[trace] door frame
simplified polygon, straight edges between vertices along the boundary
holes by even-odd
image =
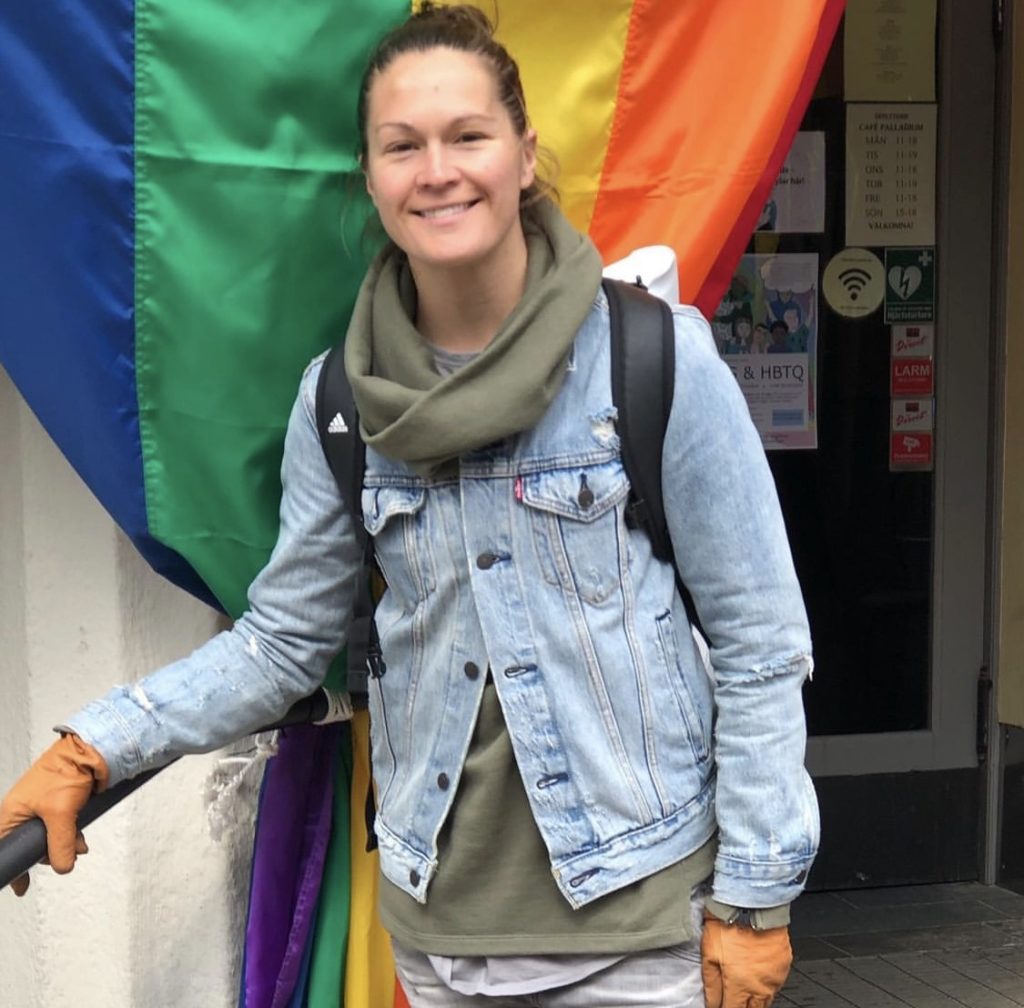
[[[863,793],[865,775],[877,775],[880,788],[893,784],[892,794],[903,793],[909,782],[895,776],[915,772],[948,772],[963,785],[963,772],[979,768],[978,735],[979,699],[979,678],[989,665],[992,559],[990,526],[994,448],[991,416],[994,332],[994,201],[996,193],[997,55],[990,8],[973,0],[938,0],[936,69],[938,108],[936,199],[936,407],[929,714],[927,730],[813,737],[808,741],[807,766],[831,801],[839,802],[844,783],[827,778],[850,778],[851,792]],[[977,842],[987,841],[992,824],[978,822]]]

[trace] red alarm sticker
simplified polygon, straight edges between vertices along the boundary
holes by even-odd
[[[891,432],[890,450],[890,465],[895,466],[901,466],[930,467],[933,463],[934,436],[932,432],[919,431],[907,432],[895,432]]]
[[[891,395],[895,398],[920,398],[929,397],[934,394],[934,361],[927,357],[899,357],[891,359]]]

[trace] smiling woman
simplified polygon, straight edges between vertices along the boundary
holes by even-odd
[[[388,673],[372,680],[369,697],[378,798],[382,920],[393,938],[399,975],[413,1006],[487,1004],[492,997],[547,992],[542,1003],[620,1003],[627,989],[642,990],[647,1005],[701,1005],[703,971],[712,1008],[721,1004],[726,975],[729,1001],[770,1000],[788,971],[787,905],[802,885],[816,845],[815,803],[802,768],[801,684],[810,666],[806,624],[765,459],[729,372],[715,357],[699,314],[677,314],[679,400],[697,413],[675,414],[665,441],[673,500],[688,502],[669,519],[679,560],[702,582],[703,609],[714,623],[720,759],[712,759],[713,699],[668,569],[652,561],[649,543],[624,525],[629,489],[616,443],[596,442],[591,415],[610,415],[607,307],[596,289],[600,266],[594,249],[535,186],[537,138],[529,123],[515,64],[474,8],[427,6],[383,40],[364,78],[360,101],[366,186],[391,242],[367,273],[347,335],[344,355],[367,445],[364,508],[371,497],[373,543],[394,585],[376,612]],[[711,875],[715,894],[707,924],[700,922]],[[724,925],[742,918],[760,930]]]
[[[630,485],[608,419],[613,417],[609,309],[600,287],[601,258],[593,242],[572,225],[537,176],[538,150],[516,65],[478,9],[426,5],[380,40],[359,89],[360,169],[390,241],[366,271],[346,335],[344,356],[367,450],[360,514],[391,581],[375,614],[383,654],[369,687],[382,919],[395,940],[399,970],[413,1005],[510,1003],[619,1004],[638,994],[646,1005],[703,1005],[722,1004],[769,1003],[789,968],[788,905],[801,891],[817,846],[816,805],[803,766],[802,684],[811,666],[807,625],[771,477],[743,399],[698,310],[674,307],[674,406],[662,446],[665,508],[675,556],[713,646],[706,671],[669,563],[655,557],[648,537],[629,520]],[[364,563],[349,502],[327,467],[314,417],[320,357],[302,376],[284,439],[279,539],[234,627],[131,688],[116,687],[66,720],[66,737],[32,766],[0,808],[0,833],[34,811],[54,809],[54,780],[71,799],[57,806],[62,835],[74,839],[79,795],[139,774],[179,753],[211,749],[274,716],[317,685],[346,639]],[[716,5],[698,5],[697,36]]]
[[[419,295],[418,322],[420,331],[438,345],[457,351],[481,350],[522,294],[528,254],[519,211],[522,195],[533,183],[536,160],[536,133],[528,127],[518,131],[501,99],[495,77],[484,55],[441,47],[405,53],[369,78],[367,140],[363,161],[367,188],[390,240],[404,251]],[[474,303],[492,302],[488,319],[477,312],[450,314],[458,292],[480,292]]]

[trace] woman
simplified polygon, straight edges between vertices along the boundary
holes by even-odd
[[[412,1005],[676,1005],[768,1003],[789,968],[788,905],[801,890],[817,844],[817,806],[805,771],[801,685],[812,668],[806,622],[768,466],[738,389],[695,309],[674,308],[677,368],[673,411],[663,449],[664,497],[677,560],[710,640],[712,675],[706,674],[669,566],[654,559],[647,538],[625,524],[627,490],[610,396],[609,322],[596,250],[561,215],[541,180],[517,69],[477,9],[426,7],[380,42],[362,83],[359,107],[366,186],[390,241],[364,280],[346,340],[346,363],[369,446],[361,509],[389,586],[375,614],[387,669],[369,688],[384,922],[393,935],[398,972]],[[76,847],[75,815],[92,792],[185,752],[209,750],[272,718],[315,687],[345,638],[361,561],[348,512],[324,460],[313,417],[319,358],[303,377],[286,436],[280,537],[270,561],[251,586],[249,612],[193,655],[88,705],[62,727],[66,734],[19,780],[0,808],[0,832],[37,813],[47,823],[50,863],[70,871]]]

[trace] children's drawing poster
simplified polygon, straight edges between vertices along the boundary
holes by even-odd
[[[825,133],[804,131],[798,133],[782,167],[772,191],[762,210],[756,229],[763,232],[784,233],[820,233],[824,231],[825,215]]]
[[[752,417],[766,449],[816,448],[816,371],[818,324],[818,255],[812,253],[743,256],[727,292],[711,322],[718,350],[741,386]]]

